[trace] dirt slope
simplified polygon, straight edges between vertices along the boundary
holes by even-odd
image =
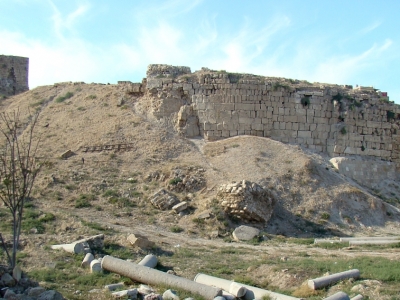
[[[399,211],[351,184],[344,178],[338,175],[325,158],[303,152],[299,147],[287,145],[264,138],[244,136],[208,143],[201,139],[188,140],[177,135],[173,129],[173,119],[158,121],[151,118],[144,109],[146,101],[137,96],[126,94],[122,86],[90,84],[56,84],[52,86],[45,86],[5,100],[1,104],[2,112],[19,109],[24,119],[28,122],[28,111],[40,110],[40,121],[36,131],[42,138],[40,155],[52,162],[51,168],[41,174],[36,191],[41,196],[58,194],[64,201],[58,201],[56,206],[71,206],[72,200],[82,194],[92,192],[105,181],[108,188],[117,189],[120,194],[132,194],[132,187],[127,187],[126,179],[135,175],[138,183],[134,188],[140,195],[136,200],[145,204],[149,196],[160,188],[165,187],[177,171],[191,173],[190,168],[204,169],[205,189],[191,192],[191,205],[199,211],[210,207],[220,184],[245,180],[256,182],[273,192],[278,200],[273,218],[268,224],[256,224],[268,232],[296,236],[305,236],[328,233],[342,235],[357,233],[369,235],[371,231],[396,233],[399,228]],[[67,150],[71,150],[76,154],[67,160],[60,160],[60,155]],[[130,148],[126,151],[118,151],[117,144],[127,144]],[[155,172],[164,175],[154,180],[147,177]],[[89,147],[111,145],[109,149],[103,147],[94,151]],[[176,193],[181,200],[187,196],[188,192]],[[70,92],[70,98],[61,101],[59,97],[66,96]],[[98,196],[99,206],[104,199]],[[181,224],[186,221],[177,219]],[[85,180],[76,180],[80,176]],[[73,183],[74,189],[68,188]],[[44,200],[43,205],[48,206]]]

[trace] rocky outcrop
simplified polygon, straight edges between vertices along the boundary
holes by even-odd
[[[260,222],[267,223],[272,215],[275,201],[272,194],[256,183],[243,180],[244,181],[221,185],[218,192],[217,197],[223,209],[226,213],[247,221]]]
[[[27,277],[25,273],[21,273],[21,277],[17,278],[13,278],[13,270],[6,266],[0,264],[0,299],[19,299],[42,300],[61,300],[65,298],[58,292],[54,290],[45,290],[45,288],[39,286],[37,282],[31,280]]]

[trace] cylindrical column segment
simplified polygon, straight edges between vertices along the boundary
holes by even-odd
[[[106,255],[102,260],[102,268],[109,271],[128,277],[139,282],[156,285],[161,284],[172,287],[183,289],[200,295],[207,299],[212,299],[222,294],[221,288],[220,289],[195,282],[184,278],[169,274],[144,266],[139,265]]]

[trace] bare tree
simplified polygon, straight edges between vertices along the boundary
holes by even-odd
[[[13,235],[11,256],[0,232],[0,239],[9,261],[10,266],[14,268],[16,264],[16,256],[18,248],[25,202],[29,197],[36,177],[41,168],[41,164],[36,156],[40,140],[34,137],[34,130],[38,120],[38,112],[30,117],[30,121],[25,129],[21,122],[19,110],[11,113],[0,113],[0,198],[4,205],[11,212],[12,218],[12,233]]]

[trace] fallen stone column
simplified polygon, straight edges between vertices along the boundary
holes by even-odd
[[[308,286],[312,289],[314,290],[325,287],[341,280],[349,278],[357,278],[361,275],[358,269],[354,269],[347,271],[343,272],[334,274],[327,276],[321,277],[314,279],[308,280]]]
[[[365,298],[361,295],[359,294],[354,297],[349,300],[362,300]]]
[[[91,273],[99,272],[103,272],[102,271],[101,261],[97,259],[95,259],[91,261],[90,266]]]
[[[380,245],[391,244],[395,244],[400,243],[400,240],[351,240],[350,242],[349,240],[349,245],[363,245],[368,244],[372,245],[373,244]]]
[[[349,296],[346,293],[342,292],[338,292],[331,296],[324,299],[325,300],[350,300]]]
[[[151,254],[147,255],[137,264],[151,268],[155,268],[158,262],[158,260],[156,256]]]
[[[87,253],[84,258],[81,264],[81,267],[89,267],[91,262],[94,260],[94,257],[92,253]]]
[[[207,299],[212,299],[222,294],[221,288],[219,289],[195,282],[190,280],[149,268],[150,267],[143,266],[125,261],[111,256],[105,256],[102,260],[101,265],[103,269],[128,277],[136,281],[148,284],[158,285],[159,284],[163,284],[167,286],[183,289],[200,295]]]
[[[325,243],[340,243],[343,241],[336,239],[314,239],[314,244]]]
[[[90,248],[88,243],[86,242],[73,242],[75,243],[68,244],[52,245],[51,248],[56,250],[58,249],[62,249],[67,252],[76,254],[90,252]]]
[[[243,298],[246,300],[261,299],[265,296],[269,296],[272,300],[303,300],[303,298],[298,298],[281,294],[273,292],[268,290],[262,289],[255,287],[246,285],[242,285],[248,290]]]
[[[340,238],[340,241],[344,242],[345,241],[349,241],[366,240],[378,240],[376,241],[383,240],[396,240],[400,241],[400,237],[396,236],[391,236],[389,237],[350,237]]]
[[[220,288],[235,296],[239,298],[244,296],[247,290],[239,283],[215,277],[200,273],[199,273],[195,276],[194,281],[196,282]]]
[[[219,283],[223,284],[224,288],[221,286],[216,286],[223,288],[225,291],[226,285],[228,290],[229,290],[230,285],[227,285],[227,283],[234,283],[246,289],[246,293],[242,297],[246,300],[261,299],[265,296],[269,296],[272,300],[301,300],[301,298],[297,298],[290,296],[285,295],[262,289],[247,285],[227,280],[222,279],[207,275],[199,273],[195,277],[194,281],[199,282],[206,284],[215,286]]]

